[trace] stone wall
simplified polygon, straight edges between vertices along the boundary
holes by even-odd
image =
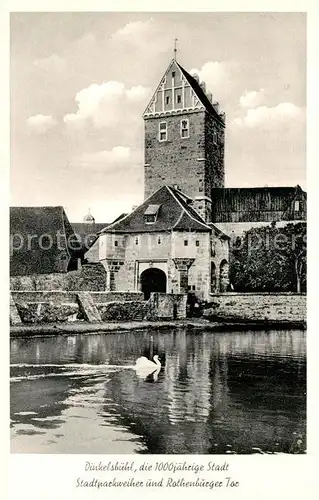
[[[193,263],[189,268],[188,279],[189,292],[195,293],[198,298],[203,299],[208,296],[210,289],[210,271],[211,249],[212,242],[211,241],[211,234],[197,234],[196,241],[190,242],[196,250],[196,257]],[[199,246],[195,246],[197,240]]]
[[[187,294],[172,294],[152,293],[148,303],[148,307],[147,320],[158,320],[181,319],[186,318],[186,310]]]
[[[211,197],[211,187],[224,187],[224,129],[218,124],[214,118],[204,111],[198,111],[145,119],[145,168],[144,172],[145,186],[145,199],[165,184],[170,185],[177,185],[184,193],[193,198],[200,195],[205,195]],[[167,122],[167,141],[158,141],[159,122]],[[181,138],[181,120],[187,118],[189,121],[189,138]],[[217,141],[213,141],[213,132],[217,133]]]
[[[251,222],[214,222],[214,225],[217,227],[231,238],[231,240],[238,236],[242,237],[244,234],[246,232],[253,228],[257,228],[271,226],[271,222],[259,221],[253,221]],[[289,224],[295,224],[306,221],[302,221],[298,220],[294,221],[289,221],[286,220],[282,221],[276,221],[276,228],[282,228]]]
[[[24,276],[14,276],[10,277],[10,289],[14,291],[38,291],[64,290],[71,291],[104,291],[106,288],[106,273],[102,264],[98,263],[83,265],[80,270],[63,273],[58,273]]]
[[[204,166],[201,162],[197,162],[198,158],[205,158],[205,148],[204,119],[205,113],[203,112],[175,115],[170,115],[163,117],[147,119],[145,122],[145,158],[144,177],[145,199],[165,184],[170,185],[177,185],[180,189],[191,197],[197,196],[199,193],[200,177],[204,186]],[[182,139],[180,135],[180,123],[182,118],[187,118],[189,121],[189,137]],[[164,120],[167,124],[167,140],[162,142],[158,140],[159,123]]]
[[[52,323],[82,321],[141,321],[145,319],[152,320],[177,319],[186,318],[186,295],[178,294],[173,295],[159,294],[152,294],[150,301],[143,301],[143,294],[136,292],[85,292],[49,291],[12,291],[11,295],[10,320],[11,324],[26,323]]]
[[[204,312],[205,317],[218,321],[241,321],[290,322],[306,322],[306,295],[302,294],[286,293],[251,293],[247,294],[233,293],[228,293],[224,294],[212,294]]]
[[[225,130],[223,126],[217,123],[213,116],[206,112],[205,119],[205,156],[206,160],[205,164],[206,170],[206,179],[209,179],[209,195],[211,198],[211,189],[217,187],[224,187],[225,183],[224,153],[225,134]]]
[[[22,323],[49,323],[74,321],[83,319],[78,302],[76,293],[58,291],[54,292],[50,291],[37,292],[33,291],[11,291],[11,297],[15,304]]]
[[[146,319],[148,310],[148,302],[140,301],[136,301],[116,302],[107,302],[96,304],[100,314],[102,321],[141,321]]]
[[[103,304],[111,302],[118,302],[137,301],[141,302],[144,300],[144,296],[142,292],[129,292],[113,291],[108,292],[91,292],[91,296],[95,304]]]

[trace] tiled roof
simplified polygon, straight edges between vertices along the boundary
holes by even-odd
[[[82,250],[81,242],[77,239],[64,211],[63,207],[59,206],[53,207],[50,206],[46,207],[10,207],[10,234],[11,238],[10,261],[10,274],[15,275],[43,274],[50,273],[59,272],[64,268],[60,259],[64,257],[65,261],[82,256]]]
[[[210,232],[211,228],[207,225],[197,212],[186,202],[188,198],[179,191],[174,188],[167,186],[163,186],[146,200],[130,214],[106,227],[102,232],[134,233],[151,232],[161,232],[175,230],[203,231]],[[145,211],[152,205],[160,205],[157,216],[156,221],[150,225],[145,222]]]
[[[83,249],[85,253],[94,243],[98,237],[98,233],[110,224],[108,223],[95,223],[91,225],[83,222],[79,223],[75,222],[72,222],[71,225],[76,235],[81,241]]]
[[[199,84],[195,79],[195,78],[188,73],[181,65],[177,63],[178,66],[182,72],[184,76],[208,112],[212,114],[221,125],[225,126],[225,125],[224,121],[220,115],[215,109],[213,105],[208,98],[206,94],[202,89]]]

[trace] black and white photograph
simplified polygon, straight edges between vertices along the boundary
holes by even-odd
[[[307,455],[307,307],[307,201],[306,166],[307,13],[292,12],[69,12],[10,12],[10,454],[167,455],[299,455]]]

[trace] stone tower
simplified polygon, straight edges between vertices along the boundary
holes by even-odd
[[[219,111],[219,104],[213,101],[211,92],[206,92],[205,82],[200,82],[197,75],[192,76],[173,58],[167,69],[143,115],[145,126],[145,133],[144,196],[148,197],[165,184],[174,186],[193,199],[193,206],[208,223],[211,219],[211,188],[224,187],[224,143],[225,115]]]

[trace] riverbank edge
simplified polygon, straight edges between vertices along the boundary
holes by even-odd
[[[181,328],[186,328],[192,330],[202,330],[214,332],[247,331],[252,329],[261,330],[278,329],[276,330],[293,329],[301,329],[306,330],[306,323],[302,321],[298,322],[280,321],[267,322],[263,321],[237,321],[233,322],[225,321],[212,322],[208,320],[198,319],[190,319],[186,320],[160,321],[109,322],[89,323],[85,322],[81,323],[39,324],[25,325],[10,325],[10,338],[20,337],[60,335],[106,333],[117,333],[121,332],[147,329],[156,330],[170,328],[176,329]]]

